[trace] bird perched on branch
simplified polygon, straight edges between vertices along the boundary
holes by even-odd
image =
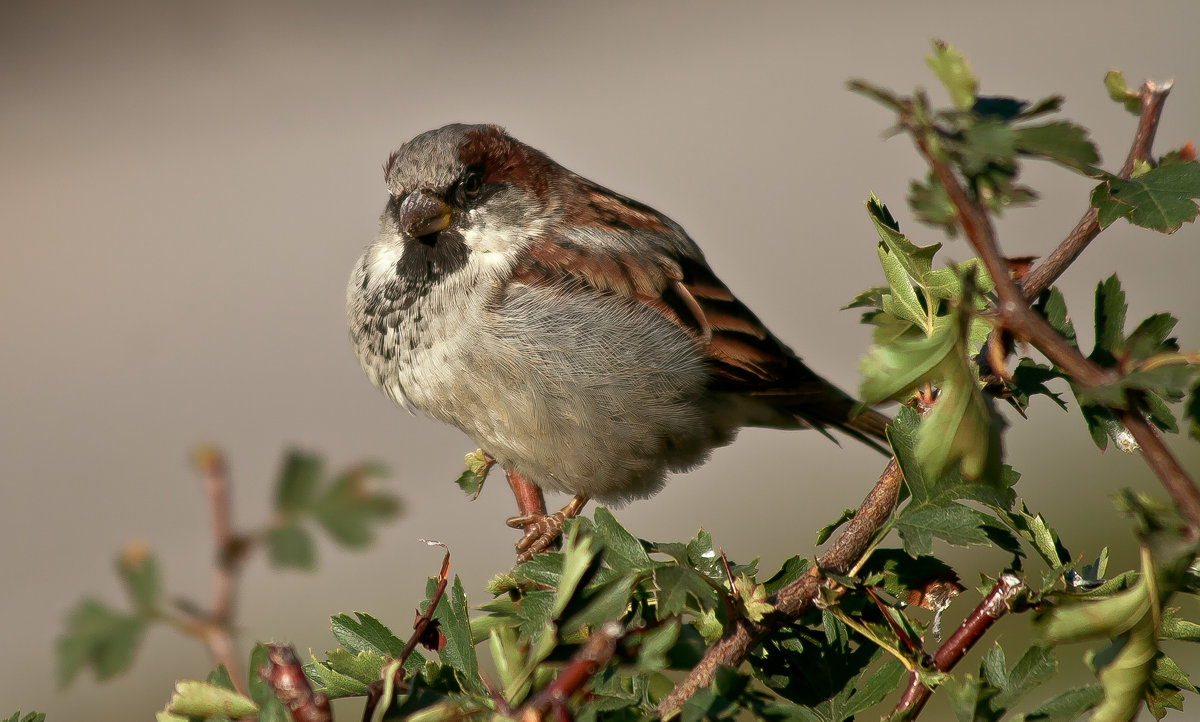
[[[810,370],[715,276],[700,250],[678,224],[653,209],[585,179],[492,125],[454,125],[422,133],[394,151],[384,167],[388,199],[377,236],[354,267],[347,291],[347,314],[354,351],[371,382],[396,402],[458,427],[505,468],[522,512],[508,522],[527,531],[516,549],[525,558],[549,545],[589,498],[618,503],[656,493],[668,471],[682,471],[703,462],[713,448],[729,443],[743,426],[834,429],[879,448],[888,418],[866,408]],[[572,493],[572,502],[555,515],[546,515],[541,489]]]

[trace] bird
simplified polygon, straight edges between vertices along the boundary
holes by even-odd
[[[383,170],[388,197],[377,233],[354,266],[347,288],[347,318],[353,352],[371,383],[400,405],[459,428],[503,468],[517,500],[519,514],[507,523],[526,532],[517,545],[519,561],[549,547],[590,499],[617,505],[656,493],[668,474],[694,468],[746,426],[836,430],[886,453],[886,416],[861,404],[810,369],[718,279],[699,248],[679,224],[654,209],[574,173],[494,124],[452,124],[416,135],[388,157]],[[542,490],[570,493],[572,500],[556,514],[547,514]]]

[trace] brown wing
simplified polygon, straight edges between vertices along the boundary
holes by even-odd
[[[835,426],[866,442],[864,435],[881,439],[888,419],[868,409],[855,416],[856,402],[805,366],[714,274],[679,226],[649,207],[587,183],[583,188],[587,202],[574,210],[571,220],[579,226],[606,229],[616,234],[634,234],[639,238],[638,257],[618,243],[580,243],[559,238],[537,241],[527,249],[513,279],[528,285],[573,282],[644,303],[693,337],[707,359],[712,374],[711,389],[759,398],[770,406],[793,415],[815,427]]]

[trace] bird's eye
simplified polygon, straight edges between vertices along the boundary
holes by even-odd
[[[482,174],[477,170],[471,169],[459,183],[455,193],[459,198],[460,202],[465,202],[473,200],[478,196],[483,187]]]

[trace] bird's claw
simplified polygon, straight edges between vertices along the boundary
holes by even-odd
[[[561,510],[551,515],[539,514],[528,514],[512,517],[507,520],[507,525],[514,528],[525,528],[525,533],[515,546],[518,556],[517,563],[528,561],[533,555],[546,550],[561,536],[563,525],[568,516]]]

